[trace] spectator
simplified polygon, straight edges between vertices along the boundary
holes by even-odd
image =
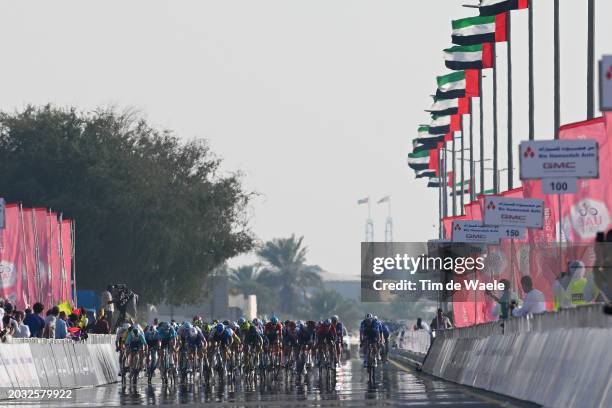
[[[43,331],[43,338],[55,338],[55,331],[57,319],[59,315],[59,307],[55,306],[48,310],[47,315],[45,319],[45,325]]]
[[[522,307],[512,309],[512,315],[516,317],[525,316],[529,314],[538,314],[546,311],[546,306],[544,294],[537,289],[533,288],[533,284],[531,279],[528,275],[521,278],[521,286],[526,294],[523,303]]]
[[[114,308],[113,298],[111,293],[112,287],[108,286],[107,290],[103,291],[101,295],[101,304],[108,323],[112,325],[112,319]]]
[[[436,316],[432,321],[430,326],[432,331],[441,331],[445,330],[450,329],[453,327],[451,322],[449,318],[443,314],[443,311],[440,307],[437,311],[437,315]]]
[[[493,311],[494,315],[503,320],[507,319],[510,315],[510,304],[514,301],[516,302],[518,299],[518,295],[511,290],[511,286],[510,282],[506,279],[501,279],[498,283],[505,285],[502,293],[499,297],[495,294],[488,290],[484,293],[496,301],[496,305]]]
[[[88,325],[89,319],[88,320],[86,309],[83,307],[82,307],[78,310],[80,311],[79,316],[80,316],[79,321],[79,326],[82,331],[84,331]]]
[[[94,326],[92,330],[92,333],[101,334],[109,334],[110,332],[110,326],[108,322],[104,313],[101,313]]]
[[[23,311],[18,311],[16,312],[15,313],[15,319],[17,323],[17,331],[14,336],[14,337],[19,338],[29,338],[31,335],[29,327],[23,322],[24,320],[25,315]]]
[[[26,310],[26,316],[24,322],[30,328],[31,337],[42,337],[42,333],[45,326],[45,321],[40,314],[44,311],[44,306],[38,302],[33,305],[33,312],[28,313],[29,309]]]
[[[64,339],[67,337],[68,331],[68,326],[66,320],[66,315],[65,311],[61,311],[58,316],[55,327],[55,338],[58,339]]]
[[[0,335],[2,342],[6,342],[10,340],[15,334],[18,329],[17,323],[9,314],[5,314],[2,320],[3,325],[3,329],[0,333]]]

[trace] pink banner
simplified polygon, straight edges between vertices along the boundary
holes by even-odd
[[[34,213],[32,209],[23,209],[22,219],[24,224],[23,229],[25,235],[23,240],[24,246],[25,261],[27,270],[27,288],[28,302],[30,307],[39,300],[40,296],[39,291],[39,287],[37,278],[36,247],[34,224]]]
[[[61,301],[72,300],[71,290],[72,291],[71,281],[72,265],[72,240],[71,227],[72,225],[70,220],[62,220],[61,227],[61,241],[63,274],[62,281],[63,280]]]
[[[50,238],[51,242],[50,249],[51,273],[51,304],[57,304],[61,302],[61,292],[63,283],[62,280],[62,260],[60,256],[60,225],[57,216],[55,212],[48,213],[50,229]]]
[[[561,201],[564,238],[573,243],[587,243],[594,242],[597,232],[605,231],[612,227],[612,164],[610,152],[610,144],[607,136],[604,118],[598,118],[591,120],[567,125],[560,128],[560,138],[569,140],[582,139],[588,139],[597,140],[599,147],[599,179],[582,179],[578,181],[578,191],[574,194],[561,195]]]
[[[37,278],[39,286],[39,300],[45,307],[49,307],[51,303],[50,267],[50,231],[47,213],[47,210],[43,208],[34,208],[35,233],[37,252],[38,271],[39,275]]]
[[[20,240],[21,236],[20,229],[20,217],[18,204],[7,204],[5,210],[5,227],[0,233],[0,295],[5,299],[19,308],[23,308],[24,304],[21,292],[22,278],[22,258],[20,255]]]

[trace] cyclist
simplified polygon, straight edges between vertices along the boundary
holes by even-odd
[[[171,366],[174,366],[176,361],[174,350],[175,350],[177,334],[175,329],[169,323],[164,321],[165,322],[160,322],[157,328],[157,331],[160,342],[160,349],[165,352],[170,352]]]
[[[193,362],[197,362],[199,359],[204,357],[206,348],[207,346],[207,342],[201,330],[197,326],[192,326],[189,330],[187,337],[186,344],[188,348],[189,355],[189,359]]]
[[[148,351],[149,351],[146,356],[146,366],[150,367],[150,363],[154,353],[159,350],[160,342],[160,338],[156,329],[155,325],[150,325],[145,327],[144,334],[147,345]],[[154,371],[156,367],[152,367],[150,368]]]
[[[225,361],[229,361],[229,353],[231,349],[235,339],[236,335],[230,327],[225,327],[222,323],[218,323],[213,330],[212,330],[208,340],[211,343],[222,348]]]
[[[379,320],[380,325],[380,329],[384,342],[384,347],[382,351],[383,360],[386,360],[386,357],[388,352],[388,348],[390,332],[387,326],[384,322],[380,321]],[[378,320],[376,316],[375,315],[375,319]]]
[[[238,334],[242,341],[245,337],[248,332],[252,326],[250,322],[244,318],[240,318],[238,321]]]
[[[115,341],[116,351],[120,353],[119,358],[119,366],[123,368],[123,362],[122,360],[126,358],[125,351],[123,345],[124,345],[127,334],[131,327],[131,324],[128,322],[126,322],[117,328]],[[119,371],[119,376],[121,376],[123,372]]]
[[[264,342],[262,336],[254,325],[250,325],[249,329],[243,333],[243,339],[244,349],[245,353],[254,353],[252,357],[257,357],[262,351]],[[244,357],[247,358],[251,356],[247,355]]]
[[[316,348],[320,353],[324,347],[328,347],[330,351],[335,355],[334,346],[336,339],[336,332],[331,320],[327,319],[318,325],[316,332]]]
[[[128,331],[125,343],[125,347],[129,350],[128,359],[128,366],[132,367],[133,363],[133,359],[137,356],[141,362],[144,360],[144,351],[146,350],[147,344],[144,334],[139,325],[135,325]]]
[[[263,326],[261,320],[257,318],[254,318],[251,323],[252,323],[253,326],[255,326],[260,335],[263,335]]]
[[[283,329],[283,335],[282,339],[283,349],[283,359],[286,360],[282,362],[282,367],[286,366],[293,352],[297,352],[298,346],[298,340],[297,336],[296,323],[293,321],[287,320]],[[294,354],[294,359],[296,357]]]
[[[343,339],[346,334],[346,330],[343,324],[339,319],[340,318],[336,315],[331,316],[332,325],[334,326],[336,334],[336,351],[337,357],[336,361],[339,362],[342,354]]]
[[[282,348],[280,347],[282,343],[283,334],[283,330],[282,325],[278,320],[276,316],[272,316],[269,322],[266,323],[264,327],[264,340],[268,351],[274,350],[278,357],[278,363],[282,362]]]
[[[367,364],[368,354],[368,346],[372,344],[376,345],[377,351],[379,346],[382,341],[382,330],[380,327],[380,323],[372,314],[368,313],[363,320],[360,325],[360,348],[365,345],[364,352],[364,368]]]

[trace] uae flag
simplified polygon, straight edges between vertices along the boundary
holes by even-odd
[[[430,177],[428,183],[427,187],[432,188],[439,188],[442,184],[441,178],[439,177]]]
[[[471,69],[469,70],[462,70],[445,75],[437,77],[437,83],[438,89],[436,93],[436,98],[441,99],[452,99],[466,97],[479,97],[479,70]]]
[[[461,115],[450,115],[442,116],[432,115],[432,121],[429,127],[429,133],[434,135],[445,134],[445,135],[460,130],[461,120]]]
[[[423,169],[425,170],[421,170],[415,171],[417,180],[419,178],[431,178],[436,176],[436,171],[431,169]]]
[[[429,170],[433,170],[435,176],[439,176],[440,172],[439,159],[440,161],[440,151],[443,147],[445,143],[446,142],[439,142],[436,148],[432,149],[430,152]]]
[[[453,188],[453,192],[452,190],[450,194],[452,196],[458,196],[471,193],[470,192],[469,188],[470,186],[470,180],[465,180],[463,184],[463,186],[460,181],[456,183],[455,188]]]
[[[433,144],[432,148],[435,148],[437,143],[445,140],[446,134],[430,134],[430,127],[426,125],[421,125],[418,129],[418,135],[415,141],[419,143],[428,144]]]
[[[484,43],[503,42],[507,41],[507,32],[506,25],[507,17],[505,13],[488,16],[479,16],[460,19],[452,21],[452,43],[460,45],[475,45]]]
[[[429,169],[430,154],[430,150],[421,150],[423,151],[408,153],[408,166],[416,171]]]
[[[461,114],[469,114],[469,99],[464,97],[463,98],[447,99],[439,99],[434,96],[434,102],[430,109],[427,111],[435,115],[440,116]]]
[[[413,142],[413,152],[419,152],[423,150],[430,150],[436,148],[437,142],[440,140],[444,140],[442,139],[431,139],[421,140],[415,139]]]
[[[492,16],[498,14],[503,13],[510,10],[525,9],[529,7],[529,0],[480,0],[479,10],[481,16]]]
[[[455,46],[444,50],[445,61],[446,67],[453,70],[480,69],[491,68],[493,67],[492,48],[493,44],[489,43],[465,46]]]

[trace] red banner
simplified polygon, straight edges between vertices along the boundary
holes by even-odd
[[[35,234],[37,252],[38,272],[39,294],[38,301],[47,307],[50,305],[51,297],[50,272],[50,233],[49,222],[46,209],[42,208],[34,208]]]
[[[61,227],[61,240],[63,275],[63,283],[61,301],[72,299],[71,293],[72,267],[72,247],[71,220],[62,220]]]
[[[612,227],[612,166],[609,141],[607,136],[604,118],[599,118],[588,121],[571,124],[561,127],[560,132],[560,138],[569,140],[578,139],[588,139],[597,140],[599,147],[599,179],[584,179],[578,180],[578,188],[576,194],[561,195],[562,224],[565,239],[573,243],[587,243],[594,242],[597,232],[605,231]]]
[[[20,218],[18,205],[14,204],[7,204],[5,208],[5,227],[0,233],[0,296],[21,309],[24,305],[21,294],[22,266],[20,251]]]
[[[33,210],[23,208],[21,214],[23,237],[22,241],[23,245],[22,252],[24,257],[25,267],[27,277],[23,283],[25,296],[25,302],[30,308],[39,298],[36,268],[37,267],[36,260],[35,233],[33,223]]]
[[[51,288],[51,304],[57,304],[62,301],[61,297],[62,283],[61,275],[62,265],[62,260],[60,256],[60,225],[57,216],[55,212],[48,213],[48,217],[50,228],[50,238],[51,246],[50,244]]]

